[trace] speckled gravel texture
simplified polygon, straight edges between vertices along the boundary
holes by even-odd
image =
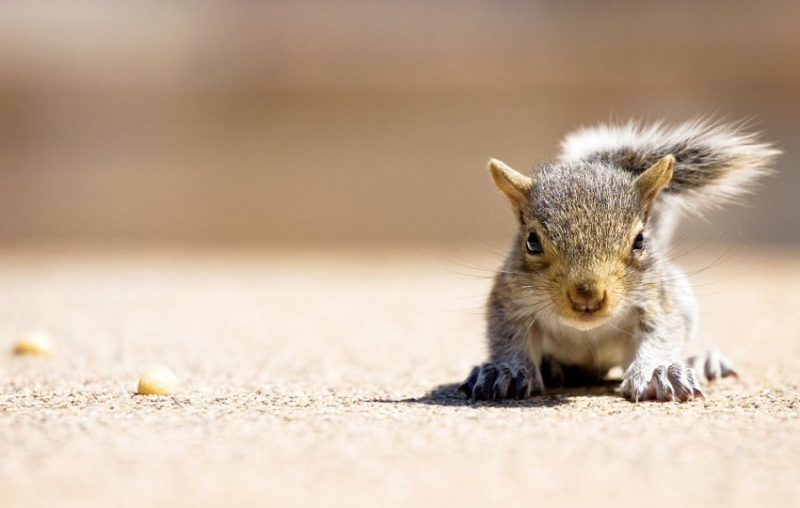
[[[692,348],[717,345],[736,362],[742,379],[709,386],[705,402],[632,404],[622,400],[614,382],[602,387],[556,392],[521,403],[474,403],[455,395],[454,387],[484,355],[482,307],[497,257],[484,250],[418,248],[405,251],[213,251],[86,252],[46,249],[0,251],[0,506],[121,507],[192,506],[548,506],[798,506],[800,493],[800,252],[746,250],[694,277],[702,308],[701,338]],[[152,364],[165,364],[177,374],[181,386],[173,396],[134,396],[140,372]],[[15,334],[31,327],[45,329],[54,336],[59,350],[52,358],[11,356]],[[707,247],[683,260],[690,270],[713,263],[721,248]]]

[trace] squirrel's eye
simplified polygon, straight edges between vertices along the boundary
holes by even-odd
[[[528,253],[536,255],[543,254],[543,249],[540,241],[538,236],[535,232],[531,232],[527,239],[526,245]]]
[[[645,241],[644,236],[642,232],[639,232],[634,241],[633,246],[632,248],[633,252],[642,252],[645,248]]]

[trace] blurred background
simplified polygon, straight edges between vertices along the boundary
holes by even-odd
[[[505,241],[514,221],[493,189],[484,166],[488,157],[497,157],[522,170],[557,154],[559,139],[573,128],[602,121],[635,118],[676,122],[708,113],[734,120],[747,118],[785,151],[778,164],[779,173],[745,206],[710,215],[699,236],[731,235],[745,243],[791,244],[800,241],[797,207],[800,124],[800,2],[446,1],[346,1],[198,2],[3,2],[0,6],[0,240],[6,244],[351,246]]]

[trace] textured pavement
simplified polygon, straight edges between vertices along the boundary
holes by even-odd
[[[742,379],[709,386],[705,402],[629,404],[620,397],[615,382],[602,387],[556,392],[521,403],[467,403],[453,388],[484,355],[482,309],[496,254],[458,249],[365,250],[357,253],[312,251],[188,252],[86,252],[37,249],[0,251],[0,506],[385,506],[614,505],[797,506],[800,490],[800,258],[794,251],[741,251],[714,263],[724,248],[708,246],[681,259],[690,270],[716,265],[692,277],[701,299],[701,337],[693,349],[716,345],[736,362]],[[140,371],[158,363],[172,368],[181,385],[173,397],[134,396]],[[54,336],[59,350],[51,357],[15,357],[11,352],[16,335],[28,328],[43,328]]]

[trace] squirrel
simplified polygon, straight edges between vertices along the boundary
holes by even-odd
[[[719,206],[751,191],[755,180],[771,172],[770,164],[780,152],[771,144],[760,141],[758,135],[744,132],[742,125],[696,120],[671,127],[658,123],[646,127],[633,122],[578,130],[565,138],[559,158],[535,167],[527,177],[495,158],[487,163],[495,184],[511,205],[519,226],[501,270],[495,276],[487,307],[488,361],[473,368],[458,390],[476,400],[522,399],[543,393],[546,387],[583,384],[604,379],[611,368],[623,367],[622,395],[632,401],[685,401],[704,397],[696,369],[702,364],[707,379],[738,375],[730,361],[714,350],[685,360],[682,346],[693,336],[697,322],[697,304],[686,275],[668,258],[670,239],[682,212],[698,212]]]

